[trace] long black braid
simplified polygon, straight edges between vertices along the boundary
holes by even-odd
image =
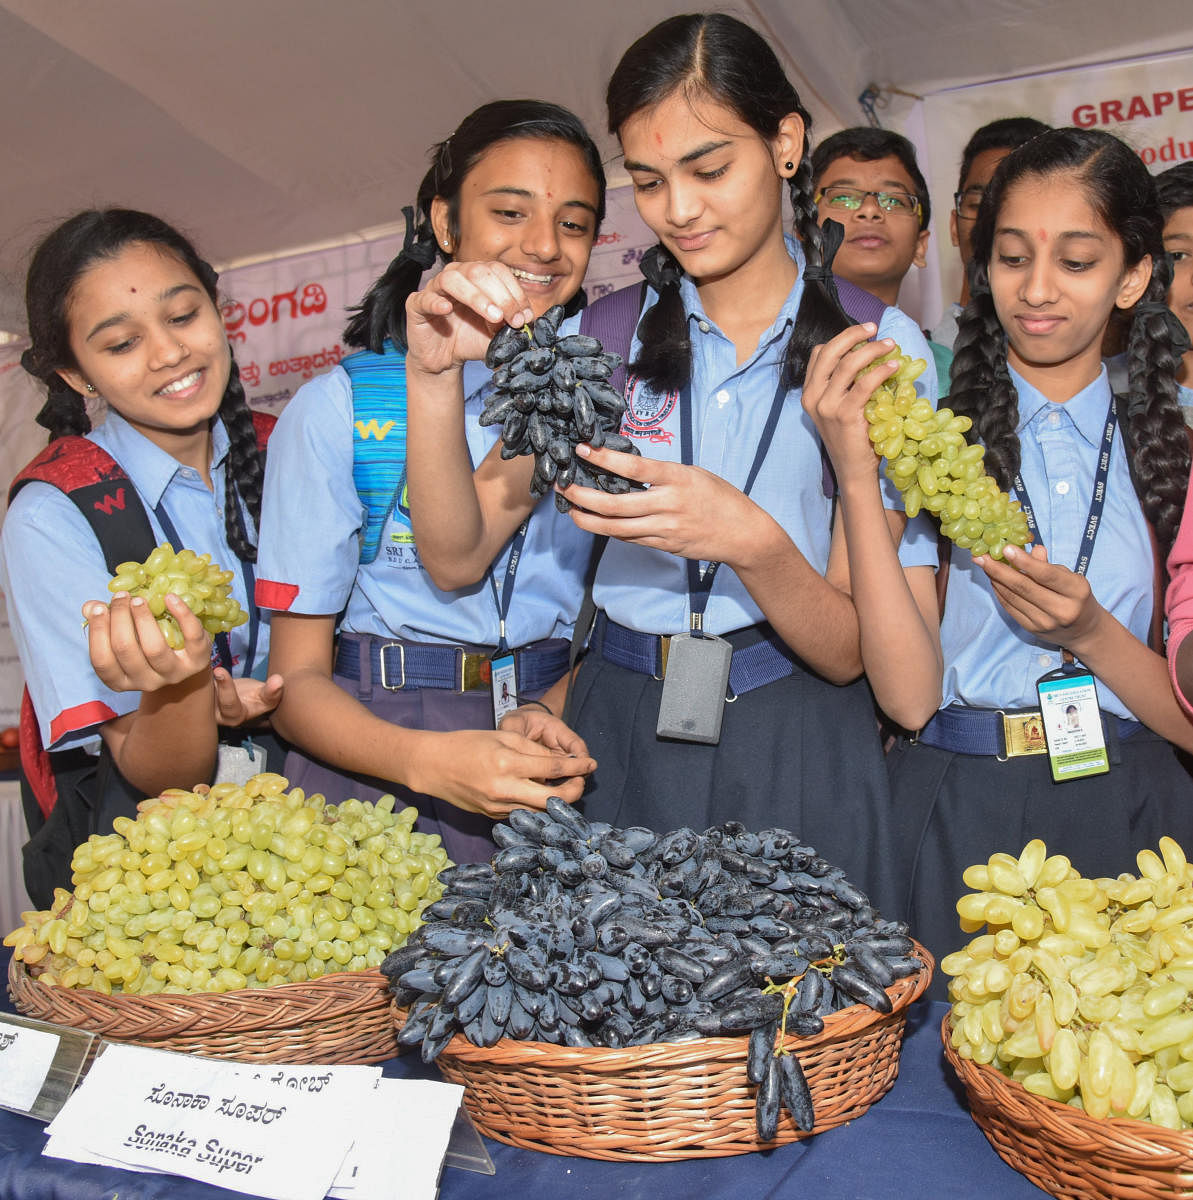
[[[564,141],[578,148],[598,187],[597,231],[605,211],[605,176],[599,152],[580,120],[565,107],[534,100],[505,100],[487,104],[470,113],[450,137],[434,146],[430,153],[431,165],[419,186],[414,207],[404,207],[405,233],[403,248],[369,289],[359,306],[349,309],[352,315],[343,333],[348,345],[382,353],[386,339],[403,351],[407,348],[405,302],[419,287],[423,274],[439,261],[448,262],[460,237],[460,192],[466,177],[488,149],[499,143],[522,138]],[[438,197],[447,203],[449,246],[439,246],[431,220],[432,202]],[[581,292],[571,300],[576,308],[584,303]]]
[[[692,98],[706,97],[724,105],[768,142],[778,134],[783,119],[795,113],[804,123],[804,151],[789,183],[795,231],[803,243],[806,264],[805,285],[794,328],[784,354],[783,381],[790,388],[802,386],[811,350],[851,324],[839,306],[831,278],[824,269],[823,242],[813,195],[811,159],[811,118],[768,43],[748,25],[723,13],[681,15],[663,21],[637,40],[622,57],[609,82],[606,93],[610,132],[617,134],[628,119],[676,92]],[[690,381],[692,365],[690,336],[680,290],[681,272],[676,259],[659,244],[643,258],[642,271],[659,295],[656,304],[644,315],[639,328],[640,353],[630,369],[656,392],[676,391]]]
[[[182,234],[155,216],[131,209],[87,210],[66,221],[44,239],[33,255],[26,282],[26,305],[31,345],[22,356],[22,367],[47,385],[48,398],[36,420],[50,431],[50,441],[62,436],[86,434],[92,428],[83,396],[68,385],[59,372],[61,368],[78,368],[69,341],[68,303],[76,280],[96,262],[113,258],[131,244],[157,245],[175,256],[199,280],[211,302],[218,307],[217,274]],[[263,467],[250,412],[233,355],[229,378],[218,412],[231,440],[225,472],[225,533],[230,548],[245,562],[256,562],[256,547],[241,518],[241,500],[248,511],[254,536],[260,520]]]
[[[1043,132],[1002,161],[985,194],[973,234],[974,257],[970,265],[971,302],[960,319],[951,376],[950,407],[972,418],[975,432],[987,448],[987,469],[1008,490],[1019,468],[1018,401],[1007,365],[1006,336],[997,318],[988,273],[998,212],[1009,187],[1024,177],[1072,174],[1101,221],[1120,239],[1125,267],[1133,267],[1150,254],[1153,268],[1145,294],[1132,310],[1128,349],[1128,396],[1121,422],[1132,479],[1144,513],[1156,531],[1161,551],[1166,555],[1175,536],[1185,502],[1190,463],[1189,446],[1177,399],[1180,325],[1163,304],[1172,269],[1162,247],[1162,222],[1153,180],[1136,154],[1119,139],[1104,131],[1065,128]]]

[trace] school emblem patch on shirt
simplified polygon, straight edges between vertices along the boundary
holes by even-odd
[[[627,437],[643,439],[653,443],[661,442],[670,445],[674,435],[672,431],[662,428],[678,403],[679,393],[674,391],[661,394],[651,391],[636,377],[631,377],[627,389],[627,407],[623,416],[621,432]]]

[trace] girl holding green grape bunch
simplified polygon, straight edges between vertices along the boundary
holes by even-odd
[[[1112,134],[1071,128],[1045,132],[1003,160],[986,194],[974,231],[970,304],[961,320],[948,405],[974,422],[971,439],[984,445],[986,470],[1022,505],[1030,528],[1031,549],[1008,544],[999,559],[949,543],[942,625],[944,705],[916,736],[901,738],[888,756],[895,815],[895,859],[905,903],[900,915],[938,958],[961,941],[953,900],[964,890],[962,871],[1001,848],[1038,838],[1067,855],[1084,875],[1116,875],[1164,834],[1193,845],[1193,785],[1174,749],[1193,749],[1193,724],[1174,700],[1158,630],[1158,568],[1171,545],[1184,503],[1190,457],[1174,379],[1184,333],[1164,304],[1169,274],[1153,180],[1134,152]],[[1102,334],[1116,309],[1129,315],[1130,385],[1126,396],[1113,397],[1101,356]],[[937,565],[938,525],[923,514],[910,522],[900,553],[905,565]]]
[[[86,511],[68,495],[74,477],[59,484],[29,469],[19,480],[0,538],[0,576],[40,738],[58,786],[56,800],[26,753],[26,813],[34,839],[25,851],[27,885],[35,901],[69,878],[70,849],[164,788],[208,782],[215,771],[222,726],[242,726],[272,710],[281,695],[281,677],[265,677],[269,632],[250,607],[263,473],[257,438],[217,305],[216,275],[180,234],[155,216],[127,210],[81,212],[48,235],[34,253],[26,282],[30,344],[22,364],[48,386],[48,400],[38,419],[51,433],[51,445],[34,463],[53,463],[57,438],[82,435],[124,471]],[[171,647],[146,597],[122,590],[110,597],[105,552],[86,512],[124,510],[139,498],[149,525],[146,538],[204,552],[229,571],[232,594],[251,619],[216,640],[217,665],[213,665],[213,638],[176,592],[193,589],[203,562],[181,556],[187,579],[162,598],[182,637]],[[107,406],[104,422],[92,430],[85,398],[101,397]]]

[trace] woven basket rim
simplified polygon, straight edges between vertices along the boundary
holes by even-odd
[[[9,991],[16,1007],[28,1016],[123,1039],[278,1030],[348,1016],[364,1008],[386,1006],[388,982],[378,969],[328,974],[317,979],[221,993],[104,994],[87,988],[67,988],[43,984],[29,975],[23,963],[14,958],[9,963]]]
[[[489,1047],[476,1046],[458,1032],[440,1054],[465,1063],[491,1068],[539,1067],[545,1069],[581,1069],[600,1074],[645,1066],[678,1068],[688,1065],[739,1056],[747,1035],[693,1039],[681,1042],[657,1042],[612,1049],[604,1047],[569,1047],[548,1043],[502,1038]],[[914,953],[924,964],[918,974],[897,980],[886,990],[892,1001],[892,1011],[886,1014],[857,1003],[826,1016],[823,1031],[810,1037],[786,1036],[784,1046],[803,1050],[849,1039],[879,1024],[901,1019],[907,1008],[926,991],[936,962],[927,948],[914,941]],[[408,1011],[393,1004],[396,1025],[403,1024]]]
[[[1170,1166],[1183,1165],[1185,1174],[1193,1186],[1193,1130],[1175,1130],[1131,1117],[1095,1117],[1073,1106],[1035,1094],[993,1066],[963,1059],[951,1044],[951,1011],[942,1017],[941,1034],[945,1056],[965,1087],[974,1120],[986,1131],[985,1106],[996,1104],[1003,1129],[1012,1126],[1025,1141],[1036,1140],[1040,1131],[1015,1118],[1016,1110],[1026,1110],[1037,1126],[1063,1126],[1067,1136],[1056,1144],[1069,1147],[1074,1160],[1089,1156],[1086,1148],[1092,1144],[1098,1151],[1127,1163],[1134,1161],[1151,1172]],[[974,1099],[980,1102],[975,1112]]]

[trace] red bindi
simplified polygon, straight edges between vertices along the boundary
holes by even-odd
[[[133,288],[130,288],[131,293],[135,294],[137,290],[135,287],[131,287]]]
[[[1047,242],[1047,234],[1043,229],[1039,229],[1037,233],[1037,239],[1041,244]]]

